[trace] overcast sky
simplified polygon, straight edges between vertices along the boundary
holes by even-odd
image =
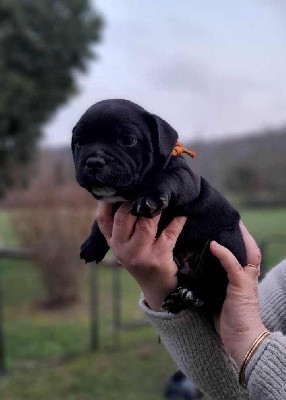
[[[59,110],[45,128],[44,144],[54,145],[70,143],[71,129],[85,110],[92,104],[102,99],[111,98],[125,98],[133,101],[167,120],[179,133],[181,139],[195,140],[234,135],[271,126],[278,126],[286,122],[286,0],[102,0],[93,2],[105,19],[102,42],[95,48],[99,59],[89,64],[88,73],[78,78],[80,92]]]

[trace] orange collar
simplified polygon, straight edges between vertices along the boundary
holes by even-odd
[[[174,156],[178,156],[182,154],[183,153],[185,153],[189,155],[194,158],[197,154],[194,151],[186,149],[179,141],[177,141],[175,146],[172,152],[173,157]]]

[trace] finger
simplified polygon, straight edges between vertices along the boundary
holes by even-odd
[[[213,255],[218,258],[221,264],[225,270],[227,274],[230,283],[236,286],[240,286],[243,282],[243,269],[234,255],[225,247],[214,241],[212,241],[210,245],[210,249]]]
[[[244,268],[244,270],[249,276],[255,280],[258,280],[260,273],[260,267],[259,265],[247,264]]]
[[[160,218],[160,214],[151,219],[142,217],[137,220],[132,238],[132,242],[134,246],[138,246],[138,248],[148,245],[152,244],[155,242],[156,234],[158,229],[158,225]]]
[[[159,243],[164,243],[164,245],[167,241],[171,247],[174,248],[177,240],[182,230],[187,219],[187,217],[183,216],[177,216],[179,217],[175,217],[163,231],[157,241]]]
[[[111,237],[112,233],[113,219],[113,214],[112,205],[99,201],[97,206],[96,213],[96,220],[100,230],[107,240]]]
[[[253,237],[250,234],[245,226],[241,220],[240,219],[240,224],[239,222],[241,232],[242,234],[246,249],[247,253],[247,257],[248,263],[255,265],[260,265],[261,263],[261,253],[259,248]]]
[[[128,202],[124,202],[115,213],[114,218],[112,232],[112,239],[117,243],[125,243],[129,240],[133,233],[137,218],[130,213],[130,205]]]

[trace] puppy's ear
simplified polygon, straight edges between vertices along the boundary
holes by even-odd
[[[152,139],[154,151],[159,155],[160,163],[165,166],[168,162],[171,156],[172,151],[175,145],[178,138],[177,132],[165,121],[161,118],[153,114],[150,114],[151,123],[150,127],[152,135]],[[155,156],[156,159],[156,153]]]

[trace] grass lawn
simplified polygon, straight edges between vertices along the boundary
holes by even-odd
[[[284,258],[286,257],[286,209],[268,210],[270,209],[259,209],[257,210],[242,210],[241,215],[244,222],[250,232],[256,240],[261,248],[263,265],[267,269],[272,267]]]
[[[147,325],[123,330],[120,335],[120,346],[114,340],[112,326],[112,269],[100,268],[99,287],[100,314],[99,351],[90,354],[89,287],[89,268],[87,270],[81,303],[71,308],[52,312],[43,312],[36,306],[43,293],[43,288],[36,268],[28,262],[0,260],[0,280],[3,291],[5,318],[5,343],[8,374],[0,379],[0,396],[1,400],[44,399],[86,400],[91,399],[118,400],[160,400],[165,382],[176,368],[164,349],[163,345],[157,344],[157,337],[152,328]],[[246,225],[259,243],[262,240],[286,233],[286,210],[268,210],[252,211],[246,210],[241,213]],[[139,289],[126,272],[121,271],[122,303],[122,319],[124,324],[140,324],[145,321],[137,305]],[[270,267],[286,255],[286,245],[272,243],[266,248],[265,263]],[[1,213],[0,218],[0,241],[8,245],[17,245],[16,241],[10,226],[7,214]]]
[[[101,287],[100,296],[100,350],[93,353],[89,353],[90,339],[90,324],[89,317],[88,278],[81,303],[69,309],[51,312],[43,312],[36,307],[42,292],[40,281],[35,269],[27,263],[1,261],[0,263],[5,309],[5,343],[8,372],[7,376],[0,378],[0,396],[1,400],[20,399],[119,399],[160,399],[164,385],[171,373],[175,371],[175,367],[162,346],[157,343],[157,337],[152,328],[147,325],[124,331],[120,334],[121,344],[114,342],[112,327],[112,306],[110,297],[112,281],[111,271],[103,267],[100,272]],[[126,273],[122,272],[122,290],[127,292],[122,303],[124,310],[122,317],[123,323],[132,322],[139,323],[145,322],[137,305],[139,290]]]
[[[122,301],[122,323],[124,328],[119,336],[114,336],[113,325],[112,280],[114,276],[111,269],[101,267],[99,271],[100,288],[99,297],[100,310],[99,317],[99,350],[90,354],[90,310],[89,303],[90,267],[87,268],[81,303],[71,308],[46,312],[39,309],[38,301],[44,294],[38,270],[29,262],[0,260],[0,278],[4,306],[5,328],[5,344],[7,375],[0,378],[0,400],[45,399],[98,399],[111,400],[116,399],[161,400],[164,384],[176,368],[162,345],[158,343],[157,335],[147,323],[137,305],[140,291],[135,283],[123,269],[120,274],[121,289],[124,294]],[[0,214],[0,242],[10,246],[17,245],[7,214]],[[135,326],[129,330],[127,324]]]
[[[94,354],[82,354],[60,365],[53,365],[51,361],[50,366],[22,370],[12,370],[7,377],[1,378],[0,383],[1,400],[43,399],[48,400],[53,399],[57,400],[64,399],[70,400],[79,399],[92,400],[96,399],[113,400],[121,399],[132,400],[160,400],[164,384],[174,369],[171,361],[162,347],[155,344],[139,345],[135,347],[122,349],[114,352],[100,351]]]

